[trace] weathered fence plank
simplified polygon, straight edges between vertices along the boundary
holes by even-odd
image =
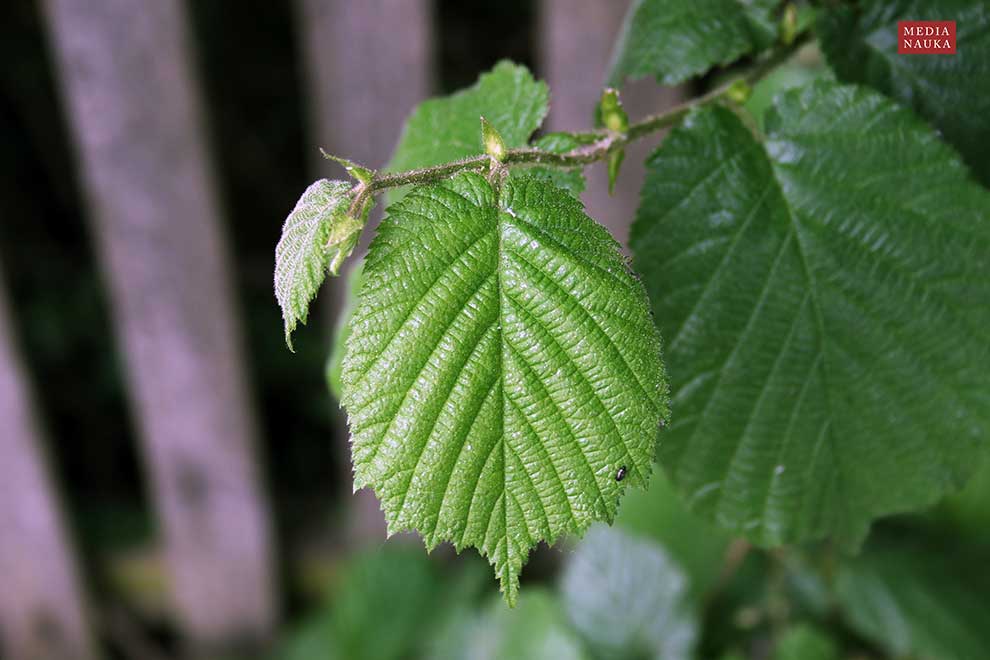
[[[222,644],[232,640],[268,638],[276,618],[270,521],[253,452],[257,429],[246,389],[242,347],[217,196],[207,150],[199,94],[194,81],[184,5],[180,0],[101,0],[46,0],[47,21],[67,114],[74,133],[82,181],[113,306],[115,328],[124,353],[128,382],[153,497],[161,523],[176,612],[187,636],[202,645]]]
[[[551,105],[547,125],[550,130],[581,130],[591,125],[594,109],[599,99],[622,20],[630,4],[629,0],[542,0],[540,18],[540,64],[551,90]],[[628,148],[614,195],[610,197],[607,191],[607,172],[602,162],[587,169],[588,185],[583,198],[590,215],[610,229],[618,241],[625,245],[639,199],[639,192],[645,175],[644,160],[658,139],[641,141]],[[651,79],[625,85],[622,90],[622,98],[630,117],[635,118],[667,108],[684,99],[684,92],[679,88],[662,88]]]
[[[86,660],[94,657],[72,550],[65,531],[57,497],[48,472],[40,429],[25,371],[21,362],[3,283],[0,277],[0,582],[0,656],[15,660]]]

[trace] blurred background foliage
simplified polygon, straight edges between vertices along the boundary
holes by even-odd
[[[962,491],[926,514],[896,517],[878,524],[860,558],[839,562],[830,545],[759,552],[690,514],[659,469],[649,490],[628,492],[614,529],[596,528],[583,542],[538,550],[525,571],[521,603],[511,611],[497,597],[488,567],[473,552],[457,557],[446,547],[427,556],[418,540],[402,536],[361,547],[344,546],[337,531],[350,503],[346,455],[331,435],[336,406],[326,387],[338,367],[327,359],[334,329],[314,326],[295,335],[296,354],[285,350],[281,320],[272,295],[272,257],[282,220],[310,180],[313,150],[303,126],[306,102],[293,4],[213,0],[187,2],[199,77],[208,110],[209,142],[215,157],[247,347],[249,377],[261,424],[263,467],[276,521],[284,620],[275,649],[257,654],[286,660],[440,658],[752,658],[805,659],[906,657],[979,658],[990,652],[990,631],[983,565],[990,542],[990,469],[986,468]],[[128,626],[166,656],[183,646],[168,616],[162,566],[153,544],[156,532],[107,299],[86,221],[86,210],[38,5],[14,0],[0,9],[0,204],[0,255],[23,352],[51,445],[50,452],[97,611],[123,612]],[[499,59],[510,58],[541,74],[537,2],[437,1],[433,7],[436,92],[448,92],[471,83]],[[745,107],[758,119],[778,91],[827,74],[813,47],[758,85]],[[710,87],[727,74],[719,72],[699,81],[689,93]],[[113,657],[129,657],[117,644],[108,644]],[[626,561],[607,561],[620,548]]]

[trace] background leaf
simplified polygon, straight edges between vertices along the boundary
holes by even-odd
[[[837,644],[821,630],[809,624],[797,624],[787,629],[777,644],[776,652],[774,656],[775,660],[839,660],[840,656]]]
[[[663,551],[659,545],[601,525],[597,525],[590,530],[569,561],[562,578],[562,593],[568,615],[571,621],[601,657],[628,658],[653,658],[673,660],[690,658],[697,633],[694,617],[687,602],[688,582],[682,570]]]
[[[646,536],[660,544],[686,572],[689,577],[689,591],[691,596],[700,601],[705,592],[714,586],[722,569],[723,560],[730,538],[723,530],[688,510],[662,470],[656,470],[651,479],[648,490],[632,490],[624,497],[615,525],[638,535]]]
[[[424,640],[424,631],[436,625],[442,618],[444,601],[453,594],[431,567],[429,558],[416,548],[390,542],[378,549],[356,557],[342,568],[342,578],[326,607],[301,625],[281,646],[276,656],[281,660],[324,660],[328,659],[367,660],[394,660],[409,657],[414,648]],[[388,625],[383,625],[382,614],[388,611]]]
[[[328,388],[335,399],[339,401],[342,397],[343,387],[342,379],[343,365],[347,339],[350,333],[350,322],[355,309],[362,279],[362,261],[353,266],[347,276],[347,292],[344,304],[340,311],[325,369],[325,376]]]
[[[501,660],[505,658],[517,658],[529,660],[588,660],[578,637],[567,624],[556,598],[545,590],[534,588],[521,594],[516,608],[508,609],[500,600],[493,600],[479,614],[466,612],[458,628],[447,631],[432,653],[427,656],[431,660]]]
[[[673,85],[705,72],[717,65],[727,64],[747,54],[768,46],[776,39],[776,21],[772,12],[779,2],[773,0],[637,0],[630,9],[620,36],[609,80],[610,85],[619,86],[625,78],[641,78],[652,74],[662,85]]]
[[[985,552],[975,552],[968,556],[943,545],[930,548],[899,538],[872,541],[860,557],[845,559],[836,576],[836,597],[843,616],[854,629],[898,657],[912,656],[940,660],[979,660],[985,657],[990,645],[990,611],[985,603],[990,586],[985,569]]]
[[[322,179],[310,185],[303,194],[285,221],[276,251],[276,259],[274,280],[276,297],[282,310],[286,340],[291,349],[291,334],[298,324],[307,322],[309,304],[325,279],[331,255],[326,246],[335,223],[345,221],[350,199],[348,195],[351,185],[345,182]]]
[[[582,168],[568,169],[563,169],[556,167],[534,167],[528,170],[532,176],[547,178],[559,187],[564,188],[576,196],[585,190],[585,180]],[[565,153],[579,147],[582,143],[572,135],[564,133],[549,133],[534,141],[533,146],[553,153]]]
[[[519,573],[531,547],[543,539],[549,543],[565,532],[582,533],[593,520],[612,520],[625,485],[644,486],[651,470],[657,427],[667,412],[666,387],[660,359],[659,337],[650,317],[644,289],[631,274],[608,232],[585,215],[579,202],[548,182],[523,176],[508,178],[498,198],[484,177],[466,172],[440,184],[418,188],[390,209],[365,261],[363,290],[351,326],[344,366],[344,404],[349,416],[356,487],[373,487],[383,504],[390,531],[419,529],[429,547],[450,539],[458,549],[474,545],[493,563],[509,603],[515,601]],[[615,474],[624,466],[627,476],[620,483]]]
[[[990,96],[987,92],[987,83],[990,79],[990,9],[984,0],[866,0],[855,7],[839,7],[827,13],[821,23],[821,44],[830,64],[841,79],[870,85],[910,107],[940,130],[946,139],[960,151],[983,184],[990,184]],[[897,55],[897,23],[901,20],[956,20],[957,54],[935,56]]]
[[[475,85],[446,97],[430,99],[418,105],[407,122],[387,170],[398,171],[440,164],[484,153],[479,119],[482,115],[496,128],[508,148],[524,146],[533,132],[540,126],[548,110],[549,92],[545,83],[536,81],[525,67],[501,60],[489,73],[483,74]]]
[[[693,114],[652,157],[631,244],[667,342],[667,357],[674,380],[674,424],[661,436],[660,461],[694,509],[760,544],[775,545],[834,534],[848,545],[857,545],[875,516],[925,507],[961,484],[977,465],[990,425],[990,348],[984,338],[990,313],[990,194],[971,182],[957,156],[914,116],[873,91],[823,82],[781,95],[766,121],[767,141],[760,143],[731,111],[717,107]]]

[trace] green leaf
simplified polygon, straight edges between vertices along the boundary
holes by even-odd
[[[540,126],[548,110],[549,91],[545,83],[536,81],[525,67],[502,60],[490,72],[482,75],[474,86],[446,97],[427,100],[418,106],[408,120],[394,155],[387,169],[397,171],[441,164],[485,152],[479,128],[479,118],[484,116],[502,138],[507,148],[524,146],[533,132]]]
[[[351,185],[345,182],[321,179],[309,186],[285,221],[277,248],[274,280],[276,297],[282,310],[287,345],[292,349],[291,334],[299,322],[306,324],[309,305],[323,282],[329,269],[331,274],[336,275],[342,262],[352,252],[363,227],[364,220],[348,217]]]
[[[328,153],[322,149],[320,149],[322,155],[326,159],[336,162],[344,168],[347,173],[360,183],[370,184],[375,175],[374,171],[351,161]]]
[[[990,96],[987,92],[987,82],[990,78],[990,13],[984,0],[865,0],[856,7],[840,7],[829,12],[821,22],[821,44],[829,62],[840,78],[846,81],[869,84],[913,109],[942,132],[945,139],[957,148],[982,182],[990,185]],[[957,29],[957,52],[953,55],[898,55],[897,25],[900,20],[955,20]]]
[[[347,277],[347,295],[336,325],[330,352],[325,369],[325,376],[328,388],[334,398],[339,401],[342,397],[343,387],[342,378],[344,357],[347,339],[350,333],[350,321],[356,307],[357,298],[362,279],[362,265],[359,261],[353,267]]]
[[[776,652],[774,656],[775,660],[839,660],[840,656],[837,644],[821,630],[808,624],[797,624],[787,629],[777,644]]]
[[[659,545],[632,537],[618,530],[596,524],[580,544],[566,566],[562,581],[562,591],[566,609],[571,622],[601,657],[628,658],[658,658],[673,660],[690,658],[697,634],[697,628],[693,613],[687,603],[688,584],[684,573],[663,551]]]
[[[719,65],[728,64],[745,55],[769,46],[776,39],[776,20],[772,17],[779,0],[637,0],[629,10],[619,40],[608,84],[619,86],[624,78],[640,78],[652,75],[663,85],[677,84]]]
[[[550,180],[556,185],[567,190],[573,194],[578,195],[585,190],[585,180],[582,168],[564,169],[557,167],[533,167],[528,171],[532,176],[546,178]],[[553,153],[566,153],[581,146],[584,144],[571,134],[563,133],[549,133],[539,138],[533,143],[534,147]]]
[[[947,557],[944,541],[929,550],[899,538],[891,542],[871,543],[860,557],[842,562],[836,577],[836,596],[842,615],[855,630],[898,657],[919,657],[937,660],[982,660],[990,647],[990,609],[986,606],[990,583],[986,577],[985,552],[969,557]]]
[[[620,150],[610,154],[607,166],[607,171],[609,180],[608,185],[608,191],[611,196],[614,192],[614,189],[619,173],[621,165],[624,159],[624,151]]]
[[[990,487],[990,458],[984,457],[982,464],[963,490],[946,498],[943,503],[938,513],[952,521],[958,532],[965,536],[980,539],[986,543],[990,543]]]
[[[498,660],[513,658],[532,660],[588,660],[579,639],[567,624],[556,599],[544,590],[535,589],[521,595],[517,607],[509,609],[495,599],[480,614],[466,613],[456,629],[446,631],[445,638],[429,656],[431,660]]]
[[[342,583],[334,596],[329,626],[339,657],[351,660],[385,660],[409,657],[416,646],[427,640],[426,628],[438,618],[443,599],[438,597],[443,585],[423,554],[414,548],[386,545],[382,549],[358,557],[346,567]]]
[[[689,511],[663,472],[657,469],[652,477],[648,490],[633,490],[624,498],[620,512],[615,522],[617,526],[639,535],[644,535],[659,543],[686,572],[689,577],[689,591],[693,598],[700,599],[714,586],[722,570],[724,557],[729,543],[729,536],[719,528]]]
[[[794,58],[775,69],[753,86],[752,92],[743,107],[761,124],[766,112],[771,108],[773,102],[777,95],[789,89],[805,86],[819,79],[835,80],[830,72],[819,60],[809,63],[799,58]]]
[[[970,181],[959,158],[913,115],[871,90],[822,82],[782,94],[766,120],[767,140],[761,144],[730,110],[716,107],[693,114],[648,161],[648,175],[630,242],[668,344],[666,354],[673,382],[674,425],[662,435],[659,459],[692,508],[762,545],[775,545],[833,534],[848,546],[858,545],[875,516],[925,507],[961,484],[976,466],[990,427],[990,349],[990,305],[990,194]]]
[[[415,549],[391,543],[357,556],[342,567],[340,583],[325,606],[307,619],[287,636],[275,656],[282,660],[386,660],[412,657],[430,638],[436,624],[452,609],[464,607],[464,598],[436,575],[427,557]]]
[[[510,176],[498,197],[483,176],[466,172],[440,184],[418,188],[389,209],[365,263],[363,287],[345,355],[343,403],[349,415],[356,488],[372,487],[381,499],[391,533],[418,528],[429,547],[448,539],[459,549],[476,545],[494,566],[509,604],[515,602],[520,571],[532,547],[542,540],[551,543],[564,532],[581,533],[595,520],[612,520],[626,485],[645,486],[651,472],[657,427],[668,411],[658,334],[650,319],[647,297],[606,230],[585,215],[579,202],[548,182],[524,176]],[[626,467],[625,480],[615,479],[621,467]]]

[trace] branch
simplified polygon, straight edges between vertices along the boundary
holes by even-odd
[[[605,159],[612,153],[625,148],[628,144],[677,124],[694,109],[719,101],[739,82],[753,85],[790,58],[793,54],[810,40],[810,33],[804,31],[789,44],[780,46],[746,73],[703,95],[661,113],[650,115],[630,125],[625,133],[617,133],[602,129],[571,135],[579,139],[591,141],[565,153],[555,153],[532,147],[515,148],[507,151],[502,162],[506,165],[546,165],[564,168],[577,168]],[[374,193],[400,186],[433,182],[467,170],[487,171],[492,161],[490,156],[483,154],[448,163],[396,173],[375,174],[369,183],[356,186],[355,205],[362,205]]]

